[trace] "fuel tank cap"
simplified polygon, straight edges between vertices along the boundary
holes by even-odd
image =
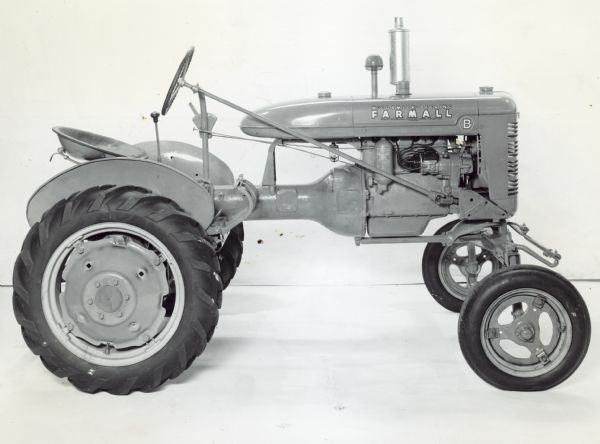
[[[329,91],[320,91],[318,94],[318,98],[320,99],[331,98],[331,92]]]

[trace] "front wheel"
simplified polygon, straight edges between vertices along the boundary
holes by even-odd
[[[589,314],[584,301],[579,293],[570,282],[555,272],[536,266],[520,265],[504,269],[482,281],[464,304],[460,314],[458,332],[461,350],[468,363],[478,376],[487,382],[503,390],[528,391],[546,390],[566,380],[577,368],[585,357],[590,340],[591,330]]]
[[[107,391],[114,394],[126,394],[138,390],[149,391],[180,374],[203,351],[215,328],[218,318],[217,302],[221,296],[218,262],[201,226],[170,200],[136,187],[103,186],[88,189],[56,204],[29,231],[15,265],[13,307],[27,345],[56,376],[65,377],[78,388],[87,392]]]
[[[491,251],[470,243],[461,242],[459,238],[454,244],[447,246],[440,243],[428,243],[424,251],[422,262],[422,276],[427,289],[435,300],[446,309],[455,312],[459,312],[464,302],[474,286],[486,276],[496,272],[501,268],[501,264]],[[456,220],[445,224],[434,235],[444,234],[452,229],[461,220]]]

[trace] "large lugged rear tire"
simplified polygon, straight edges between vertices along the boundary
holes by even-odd
[[[484,279],[475,289],[474,293],[464,303],[459,320],[458,332],[461,350],[470,367],[484,380],[494,386],[504,390],[527,391],[546,390],[563,382],[575,371],[584,359],[589,345],[591,333],[590,317],[583,298],[569,281],[553,271],[536,266],[520,265],[504,269]]]
[[[53,206],[29,231],[15,265],[13,279],[13,309],[27,345],[57,377],[65,377],[80,390],[91,393],[102,391],[123,395],[137,390],[150,391],[183,372],[204,349],[218,322],[217,304],[221,297],[218,260],[201,226],[172,201],[137,187],[116,187],[108,185],[79,192]]]
[[[244,231],[243,224],[241,223],[231,230],[224,244],[217,254],[219,260],[221,272],[220,273],[223,289],[226,289],[235,275],[238,268],[241,262],[243,251]]]

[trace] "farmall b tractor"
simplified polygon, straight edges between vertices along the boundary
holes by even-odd
[[[458,335],[464,357],[477,375],[498,388],[512,390],[545,390],[562,382],[576,370],[587,352],[591,330],[588,312],[582,297],[569,281],[547,268],[519,264],[523,252],[553,268],[561,256],[531,239],[525,226],[508,221],[518,208],[517,111],[512,97],[483,86],[477,94],[421,97],[409,93],[408,32],[398,17],[391,32],[390,71],[395,95],[379,97],[376,77],[383,64],[379,56],[368,56],[365,66],[371,73],[371,96],[366,98],[337,98],[322,92],[317,98],[274,105],[252,112],[186,81],[193,48],[184,57],[169,88],[161,113],[166,115],[181,88],[189,89],[199,98],[199,111],[194,110],[193,122],[200,132],[203,148],[170,141],[157,140],[133,145],[91,133],[64,127],[53,128],[61,141],[60,155],[77,164],[43,184],[28,201],[27,217],[31,227],[14,268],[14,311],[26,343],[50,371],[86,392],[106,391],[117,394],[151,390],[184,371],[204,349],[215,331],[223,292],[234,275],[242,257],[243,222],[255,220],[310,219],[338,234],[353,237],[357,245],[426,242],[422,263],[423,280],[434,299],[446,308],[460,313]],[[257,185],[233,176],[228,166],[209,152],[208,139],[221,135],[212,131],[216,118],[207,112],[207,97],[247,114],[240,127],[246,135],[269,144],[263,182]],[[276,180],[275,149],[316,147],[341,164],[316,182],[302,185],[280,185]],[[422,235],[430,220],[452,214],[459,216],[430,236]]]

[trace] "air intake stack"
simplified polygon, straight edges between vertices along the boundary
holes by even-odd
[[[396,86],[396,95],[401,96],[406,96],[410,95],[409,48],[409,30],[403,27],[403,19],[396,16],[394,29],[390,30],[390,83]]]

